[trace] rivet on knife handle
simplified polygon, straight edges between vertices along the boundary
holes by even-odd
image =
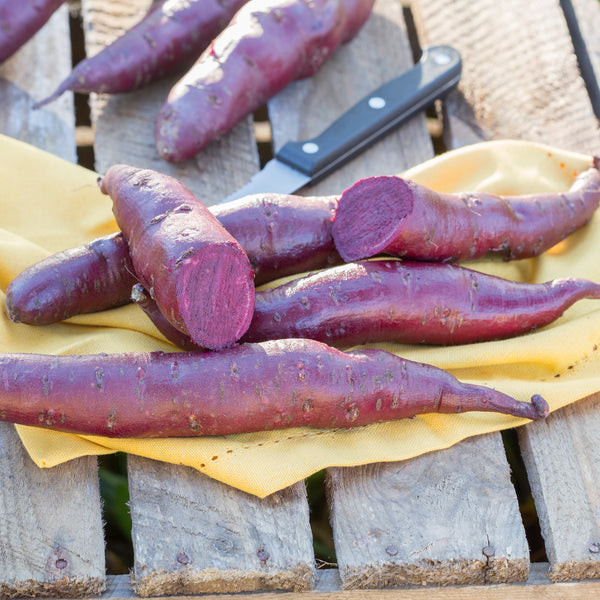
[[[390,131],[446,94],[458,83],[461,73],[461,56],[455,49],[448,46],[433,46],[426,49],[416,65],[401,75],[383,85],[360,101],[318,136],[310,140],[299,142],[288,142],[277,153],[277,159],[310,177],[312,183],[325,176],[364,150]]]

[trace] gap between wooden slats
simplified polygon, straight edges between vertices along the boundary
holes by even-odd
[[[560,5],[563,11],[577,57],[578,65],[586,86],[595,115],[600,119],[600,36],[598,32],[600,28],[600,10],[599,3],[595,0],[560,0]]]

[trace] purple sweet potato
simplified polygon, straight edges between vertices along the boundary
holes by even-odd
[[[163,336],[177,347],[184,350],[199,350],[203,349],[192,341],[188,335],[175,328],[164,316],[160,311],[155,301],[149,295],[140,282],[134,284],[131,290],[131,299],[136,305],[140,307],[154,325]]]
[[[239,242],[247,254],[255,271],[255,284],[259,285],[277,278],[341,263],[342,259],[335,249],[331,232],[332,221],[337,205],[337,196],[312,197],[278,194],[256,194],[211,207],[211,211],[219,221]]]
[[[515,282],[451,264],[387,260],[350,263],[308,275],[256,294],[254,317],[242,341],[253,342],[285,338],[311,338],[339,348],[386,341],[448,345],[495,340],[521,335],[553,322],[570,306],[581,299],[600,299],[600,284],[583,279],[565,278],[538,284]]]
[[[84,246],[68,249],[49,256],[21,272],[9,285],[6,292],[6,305],[8,316],[12,321],[35,325],[44,325],[54,323],[78,314],[96,312],[128,303],[131,287],[136,281],[128,247],[122,235],[118,233],[99,238]]]
[[[342,263],[342,259],[335,250],[331,233],[331,223],[337,202],[337,197],[305,197],[276,194],[257,194],[208,208],[216,218],[239,243],[247,254],[255,274],[255,286],[277,278]],[[129,302],[131,289],[135,282],[127,244],[120,232],[82,247],[77,247],[47,258],[21,273],[10,285],[7,299],[9,316],[15,320],[29,324],[50,324],[77,314],[113,308]]]
[[[254,300],[253,271],[247,256],[239,244],[223,227],[206,207],[196,199],[186,187],[174,178],[151,170],[139,169],[125,165],[113,165],[100,180],[100,190],[112,198],[115,218],[128,244],[136,276],[156,302],[161,312],[170,323],[203,347],[215,350],[223,349],[235,343],[247,329],[253,312]]]
[[[172,162],[179,162],[192,157],[266,102],[293,81],[310,76],[317,72],[340,45],[352,39],[370,15],[373,0],[257,0],[251,0],[240,9],[231,22],[219,35],[185,75],[175,84],[158,114],[155,125],[156,146],[161,157]]]
[[[410,417],[428,412],[449,413],[484,411],[504,413],[527,419],[544,418],[550,409],[544,399],[536,395],[530,403],[517,400],[491,388],[461,382],[449,373],[436,367],[410,361],[380,350],[343,352],[313,340],[280,340],[256,344],[244,344],[219,352],[137,353],[57,356],[32,354],[8,354],[0,356],[0,420],[79,434],[118,437],[174,437],[229,434],[303,426],[323,428],[347,428]]]
[[[0,64],[10,57],[35,35],[47,22],[60,6],[64,4],[65,0],[3,0],[0,4]]]
[[[332,228],[332,233],[337,250],[346,262],[383,254],[417,260],[448,261],[479,258],[491,252],[512,259],[535,257],[550,248],[587,223],[597,209],[600,201],[600,175],[598,161],[594,158],[594,165],[578,176],[569,190],[563,193],[532,194],[520,196],[498,196],[486,193],[437,193],[415,182],[392,176],[372,177],[358,181],[341,195]]]
[[[166,0],[154,5],[138,23],[98,53],[79,62],[68,77],[64,80],[53,94],[34,106],[38,108],[52,101],[68,90],[83,93],[122,93],[137,89],[158,79],[189,67],[228,23],[237,11],[248,0]]]

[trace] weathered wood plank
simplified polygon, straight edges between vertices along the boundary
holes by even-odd
[[[520,440],[524,448],[524,456],[543,529],[546,533],[546,549],[551,561],[550,578],[556,581],[563,580],[600,577],[600,516],[597,511],[600,504],[600,456],[598,446],[595,441],[600,424],[600,398],[596,395],[567,408],[557,415],[553,415],[546,426],[526,428],[521,431]],[[589,59],[594,81],[588,82],[588,90],[593,100],[598,101],[597,92],[600,75],[600,3],[593,0],[573,0],[572,4],[582,41],[585,45],[585,56]],[[583,521],[576,523],[577,515],[584,515]],[[589,89],[595,85],[596,91]]]
[[[312,553],[312,538],[309,527],[299,527],[298,523],[307,524],[309,517],[304,484],[295,485],[264,499],[240,492],[228,486],[214,482],[189,468],[172,466],[165,470],[159,463],[130,456],[130,503],[133,526],[132,538],[136,555],[134,572],[135,588],[138,595],[212,593],[270,589],[306,590],[311,588],[314,575],[314,561]]]
[[[499,434],[413,461],[344,469],[329,469],[331,511],[338,565],[344,588],[361,588],[410,583],[447,583],[520,580],[528,576],[528,550]],[[331,121],[354,102],[385,81],[413,65],[413,61],[400,4],[383,0],[377,2],[374,14],[354,42],[333,58],[334,76],[328,70],[317,74],[312,80],[297,82],[268,105],[276,148],[289,139],[305,139],[318,133],[325,122]],[[422,114],[324,181],[301,192],[307,194],[337,194],[360,178],[371,175],[397,173],[434,155],[427,127]],[[429,488],[430,503],[425,504],[419,500],[431,473],[437,473]],[[474,464],[464,456],[469,454],[493,458]],[[494,544],[495,556],[487,558],[482,554],[482,547]],[[421,483],[415,484],[406,473],[422,472]],[[485,490],[491,480],[496,487],[493,495]],[[478,502],[470,487],[485,494]],[[499,499],[503,500],[501,514],[493,505]],[[457,509],[461,492],[468,499]],[[447,488],[435,486],[450,481]],[[440,526],[448,520],[446,530]]]
[[[14,55],[0,66],[0,96],[2,100],[2,111],[0,111],[0,131],[7,135],[47,150],[69,161],[76,162],[76,150],[74,134],[75,122],[72,94],[67,94],[57,102],[43,110],[31,111],[32,104],[51,93],[61,80],[71,69],[70,40],[67,5],[57,11],[40,31]]]
[[[524,459],[545,540],[546,551],[551,567],[549,576],[552,580],[559,581],[600,577],[600,445],[596,442],[600,428],[600,394],[589,398],[568,406],[548,418],[547,422],[533,424],[519,430]]]
[[[304,484],[300,483],[282,493],[262,501],[212,480],[198,472],[131,456],[128,469],[133,527],[134,555],[134,587],[141,596],[175,593],[227,592],[259,589],[307,589],[312,583],[314,559]],[[93,96],[92,101],[92,117],[95,129],[95,150],[98,170],[102,172],[110,164],[121,162],[158,170],[176,177],[185,184],[206,204],[213,204],[245,182],[258,168],[258,156],[252,123],[250,118],[195,159],[180,165],[170,165],[159,158],[154,145],[153,128],[154,118],[172,82],[162,81],[141,91],[119,96]],[[146,0],[85,0],[83,4],[88,54],[95,53],[143,15],[149,4]]]
[[[61,595],[99,594],[105,586],[104,547],[96,458],[84,458],[50,469],[39,469],[26,453],[13,425],[1,423],[0,431],[0,596]],[[0,96],[2,107],[0,114],[0,131],[4,134],[22,140],[70,161],[76,160],[74,113],[72,96],[67,95],[57,104],[44,110],[31,111],[31,105],[54,88],[71,67],[70,43],[67,6],[63,6],[50,20],[43,29],[18,52],[0,67]]]
[[[327,600],[333,598],[340,600],[504,600],[508,597],[512,600],[535,600],[541,597],[548,600],[585,600],[597,596],[600,591],[600,581],[589,581],[573,583],[551,583],[545,574],[549,566],[545,563],[533,564],[528,580],[523,583],[489,584],[464,586],[457,586],[355,590],[341,590],[339,577],[336,569],[328,569],[318,572],[314,590],[306,592],[290,592],[286,593],[258,592],[236,594],[191,596],[189,600],[272,600],[276,598],[283,600]],[[100,598],[104,600],[130,600],[135,597],[129,577],[124,575],[109,578],[107,590]],[[166,600],[166,597],[157,597],[157,600]]]
[[[414,64],[408,43],[400,4],[393,1],[379,0],[364,27],[352,42],[340,48],[323,70],[309,79],[293,83],[268,104],[274,147],[279,148],[288,140],[304,140],[315,136],[360,99],[387,81],[399,75]],[[316,185],[297,192],[306,195],[327,195],[340,193],[347,187],[361,178],[374,175],[395,174],[432,156],[433,152],[431,140],[426,131],[425,117],[421,115],[413,119]]]
[[[446,104],[447,123],[445,140],[448,147],[452,148],[487,139],[513,138],[541,142],[580,152],[597,152],[600,147],[600,133],[584,83],[578,72],[576,58],[566,23],[557,0],[540,0],[524,3],[520,0],[510,0],[500,3],[493,0],[419,0],[411,3],[422,43],[441,42],[455,46],[463,55],[463,75],[458,90],[450,95]]]
[[[175,177],[184,182],[205,205],[215,204],[245,183],[258,168],[259,160],[256,146],[252,118],[247,118],[228,134],[192,159],[175,165],[161,159],[155,147],[154,132],[154,121],[160,107],[178,76],[173,76],[136,91],[117,95],[91,94],[90,103],[95,134],[95,169],[103,174],[110,165],[121,162],[138,167],[151,168]],[[86,53],[90,56],[95,54],[140,20],[152,4],[151,0],[82,0],[82,12],[85,29]]]
[[[583,81],[580,76],[568,29],[558,2],[551,0],[541,0],[525,5],[517,0],[501,3],[477,1],[418,0],[419,24],[422,38],[440,40],[453,44],[464,54],[464,76],[458,90],[447,103],[447,116],[450,127],[449,145],[453,147],[480,140],[507,137],[537,141],[581,152],[598,152],[600,145],[599,128]],[[528,425],[520,430],[524,461],[529,468],[534,496],[553,576],[557,579],[598,577],[598,557],[593,551],[598,540],[598,504],[600,480],[590,473],[590,458],[596,456],[590,444],[600,408],[596,402],[586,401],[558,413],[542,426]]]
[[[346,542],[337,546],[340,574],[346,589],[432,584],[437,585],[521,581],[527,578],[529,570],[529,552],[500,435],[494,434],[465,441],[450,449],[401,463],[372,465],[359,470],[347,468],[334,470],[330,480],[333,522],[336,537]]]
[[[87,457],[49,469],[39,469],[26,453],[12,425],[3,422],[0,426],[0,535],[2,542],[0,553],[0,596],[16,597],[27,596],[82,596],[101,593],[105,586],[104,544],[97,476],[97,461],[95,457]]]

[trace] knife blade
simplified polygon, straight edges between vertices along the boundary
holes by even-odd
[[[362,99],[316,137],[308,140],[287,142],[264,167],[243,186],[221,201],[230,201],[250,194],[271,192],[290,194],[304,186],[319,181],[369,147],[392,130],[432,104],[436,100],[444,97],[460,80],[462,67],[459,51],[447,45],[426,47],[416,65],[399,76],[389,81]]]

